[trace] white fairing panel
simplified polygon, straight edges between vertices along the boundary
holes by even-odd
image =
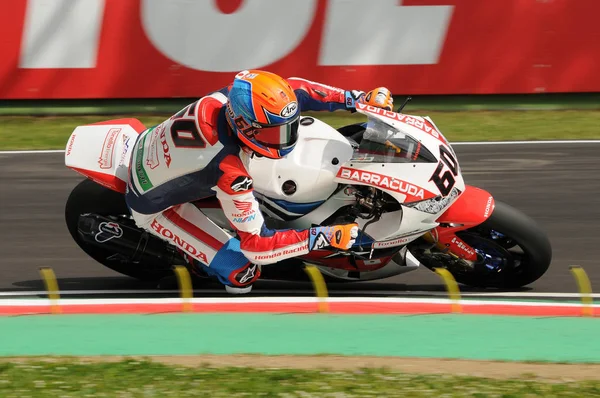
[[[341,183],[346,183],[375,186],[391,195],[401,203],[423,200],[440,195],[444,196],[434,182],[432,176],[439,164],[433,163],[364,163],[356,158],[343,165],[342,172],[338,174],[336,180]],[[423,121],[428,120],[418,116],[411,116],[383,110],[375,107],[358,104],[357,111],[382,122],[396,130],[412,136],[416,139],[439,160],[443,157],[440,147],[446,148],[456,158],[452,149],[442,134],[435,129],[427,126]],[[453,187],[464,193],[465,185],[459,167],[458,172],[453,178],[454,182]],[[442,163],[441,173],[448,171],[448,167]],[[445,209],[440,208],[440,213]]]
[[[116,124],[114,125],[96,125],[80,126],[75,129],[68,141],[65,152],[65,166],[72,168],[115,176],[123,181],[127,181],[128,171],[128,166],[135,140],[138,134],[129,124]]]
[[[335,190],[339,184],[334,179],[341,166],[351,158],[353,153],[352,147],[348,141],[332,127],[316,119],[309,117],[303,117],[300,123],[298,141],[293,151],[284,158],[278,160],[274,160],[263,157],[254,157],[249,161],[248,170],[254,181],[254,189],[268,198],[283,200],[296,203],[308,203],[326,200]],[[287,196],[282,190],[282,184],[287,181],[293,181],[296,185],[296,192]]]
[[[357,111],[368,116],[373,133],[377,129],[387,137],[408,135],[417,141],[421,151],[426,150],[435,157],[432,161],[396,163],[377,163],[359,150],[356,157],[343,164],[335,180],[345,184],[373,186],[387,193],[404,205],[401,212],[384,214],[381,219],[369,225],[367,232],[377,241],[374,247],[385,247],[409,242],[425,232],[437,226],[437,218],[465,191],[465,185],[454,153],[447,141],[430,119],[396,113],[369,106],[358,104]],[[363,227],[364,222],[359,221],[359,227]],[[442,190],[439,183],[444,183]],[[370,132],[368,128],[364,137]]]
[[[428,181],[438,165],[433,163],[364,163],[351,160],[342,165],[341,171],[336,177],[336,182],[347,184],[373,186],[386,192],[396,199],[400,203],[424,200],[434,197],[440,193],[433,183]]]

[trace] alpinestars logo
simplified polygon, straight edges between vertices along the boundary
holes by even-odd
[[[112,239],[117,238],[121,238],[123,234],[123,231],[119,225],[119,224],[112,222],[102,222],[99,226],[99,232],[95,236],[95,240],[99,243],[105,243]]]
[[[253,280],[255,277],[258,267],[256,264],[252,264],[254,265],[249,266],[243,274],[238,274],[235,279],[241,284],[245,284]]]
[[[319,234],[315,239],[312,250],[313,249],[321,249],[325,247],[329,246],[330,243],[323,233],[319,233]]]
[[[231,187],[232,191],[237,192],[241,192],[249,190],[252,186],[253,181],[251,178],[244,176],[240,176],[234,180],[230,187]]]

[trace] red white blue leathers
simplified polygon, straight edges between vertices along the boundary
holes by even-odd
[[[253,193],[252,178],[247,171],[249,156],[231,130],[226,119],[227,87],[198,100],[159,125],[145,131],[137,138],[132,157],[126,200],[138,225],[176,246],[194,260],[195,264],[228,286],[246,286],[258,278],[260,271],[256,265],[267,264],[308,253],[311,237],[308,230],[272,230],[267,228]],[[288,82],[294,90],[301,111],[333,111],[342,109],[355,110],[356,93],[297,78],[289,78]],[[216,196],[239,238],[234,237],[215,224],[190,202]]]

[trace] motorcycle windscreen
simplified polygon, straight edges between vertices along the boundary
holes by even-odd
[[[437,163],[436,157],[418,141],[410,135],[398,130],[390,128],[388,125],[376,119],[370,119],[361,142],[351,161],[358,161],[366,163]]]

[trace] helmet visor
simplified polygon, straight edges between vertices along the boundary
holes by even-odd
[[[258,143],[267,147],[280,150],[295,145],[298,138],[299,117],[294,122],[277,126],[272,126],[264,127],[255,130],[255,136],[254,138]]]

